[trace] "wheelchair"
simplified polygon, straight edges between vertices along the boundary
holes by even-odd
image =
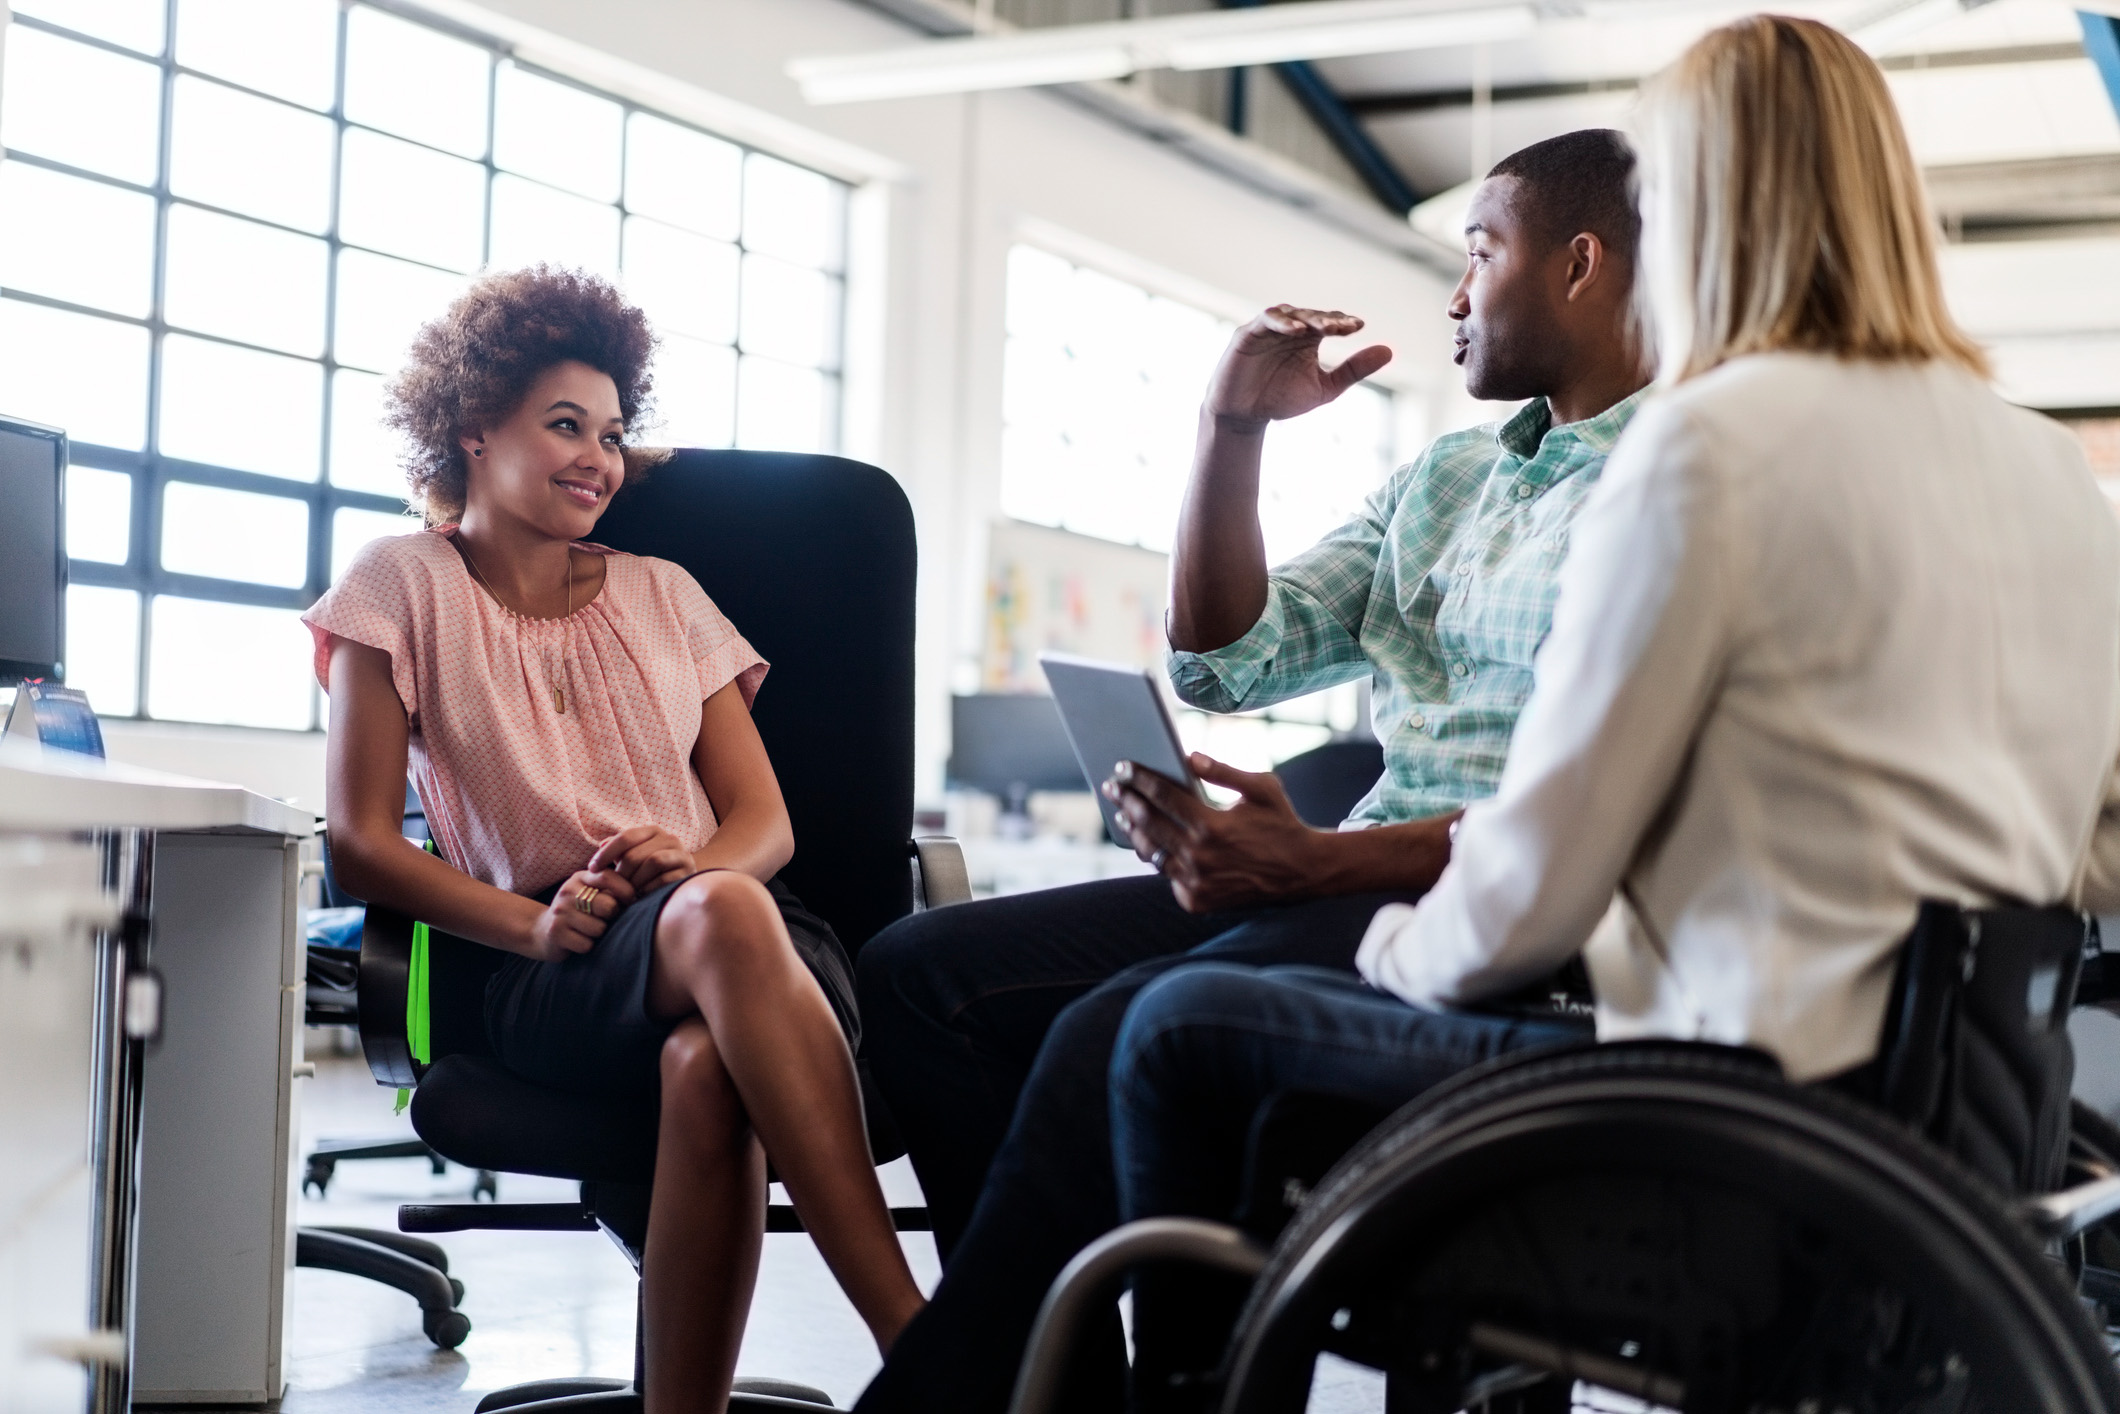
[[[1381,1371],[1388,1414],[1543,1414],[1577,1407],[1714,1414],[2069,1414],[2119,1410],[2120,1129],[2068,1097],[2074,1064],[2065,1023],[2074,1004],[2120,1004],[2120,957],[2103,954],[2094,921],[2057,909],[1962,910],[1930,904],[1903,945],[1879,1058],[1849,1077],[1798,1087],[1763,1053],[1698,1043],[1632,1042],[1521,1052],[1465,1073],[1386,1117],[1330,1095],[1277,1095],[1254,1121],[1242,1205],[1233,1224],[1157,1218],[1119,1228],[1079,1254],[1050,1290],[1021,1367],[1013,1414],[1052,1409],[1077,1331],[1128,1275],[1180,1268],[1225,1272],[1250,1284],[1218,1365],[1191,1373],[1192,1395],[1167,1407],[1273,1414],[1305,1409],[1321,1355]]]

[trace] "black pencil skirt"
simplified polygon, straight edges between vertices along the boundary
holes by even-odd
[[[612,919],[591,950],[549,962],[511,955],[488,980],[484,997],[484,1021],[489,1045],[506,1068],[535,1083],[578,1094],[631,1095],[659,1093],[661,1046],[678,1023],[653,1017],[647,1006],[654,933],[662,910],[679,883],[648,893]],[[768,882],[796,950],[818,982],[852,1049],[858,1048],[860,1032],[850,962],[830,925],[806,909],[778,877]]]

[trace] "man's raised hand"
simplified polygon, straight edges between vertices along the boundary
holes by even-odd
[[[1259,431],[1270,421],[1297,417],[1335,399],[1349,387],[1371,376],[1390,362],[1393,353],[1382,344],[1363,347],[1329,370],[1320,365],[1319,346],[1325,337],[1351,336],[1365,325],[1360,318],[1340,312],[1303,309],[1283,304],[1268,308],[1237,331],[1216,370],[1207,393],[1205,410],[1224,431]]]

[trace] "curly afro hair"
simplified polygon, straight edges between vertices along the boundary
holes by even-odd
[[[563,361],[578,360],[612,377],[628,429],[636,427],[651,405],[650,361],[657,342],[642,311],[626,302],[611,283],[588,273],[542,265],[482,276],[439,317],[424,326],[413,341],[407,366],[387,385],[385,423],[405,437],[407,480],[430,525],[462,514],[469,467],[458,438],[510,417],[542,372]],[[628,472],[646,462],[628,448]]]

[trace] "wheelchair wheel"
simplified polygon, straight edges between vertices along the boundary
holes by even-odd
[[[2068,1244],[2066,1256],[2080,1296],[2101,1315],[2103,1325],[2114,1335],[2120,1323],[2120,1219],[2110,1219],[2089,1229]],[[2078,1101],[2072,1107],[2070,1143],[2065,1182],[2072,1186],[2120,1174],[2120,1129],[2103,1115]]]
[[[1318,1354],[1328,1351],[1386,1373],[1391,1414],[1563,1409],[1576,1382],[1688,1414],[2055,1414],[2120,1409],[2120,1384],[2101,1338],[2052,1262],[1989,1189],[1915,1136],[1842,1096],[1790,1086],[1770,1071],[1715,1047],[1649,1044],[1597,1047],[1515,1066],[1401,1111],[1330,1174],[1278,1244],[1232,1337],[1224,1414],[1277,1414],[1304,1408]]]

